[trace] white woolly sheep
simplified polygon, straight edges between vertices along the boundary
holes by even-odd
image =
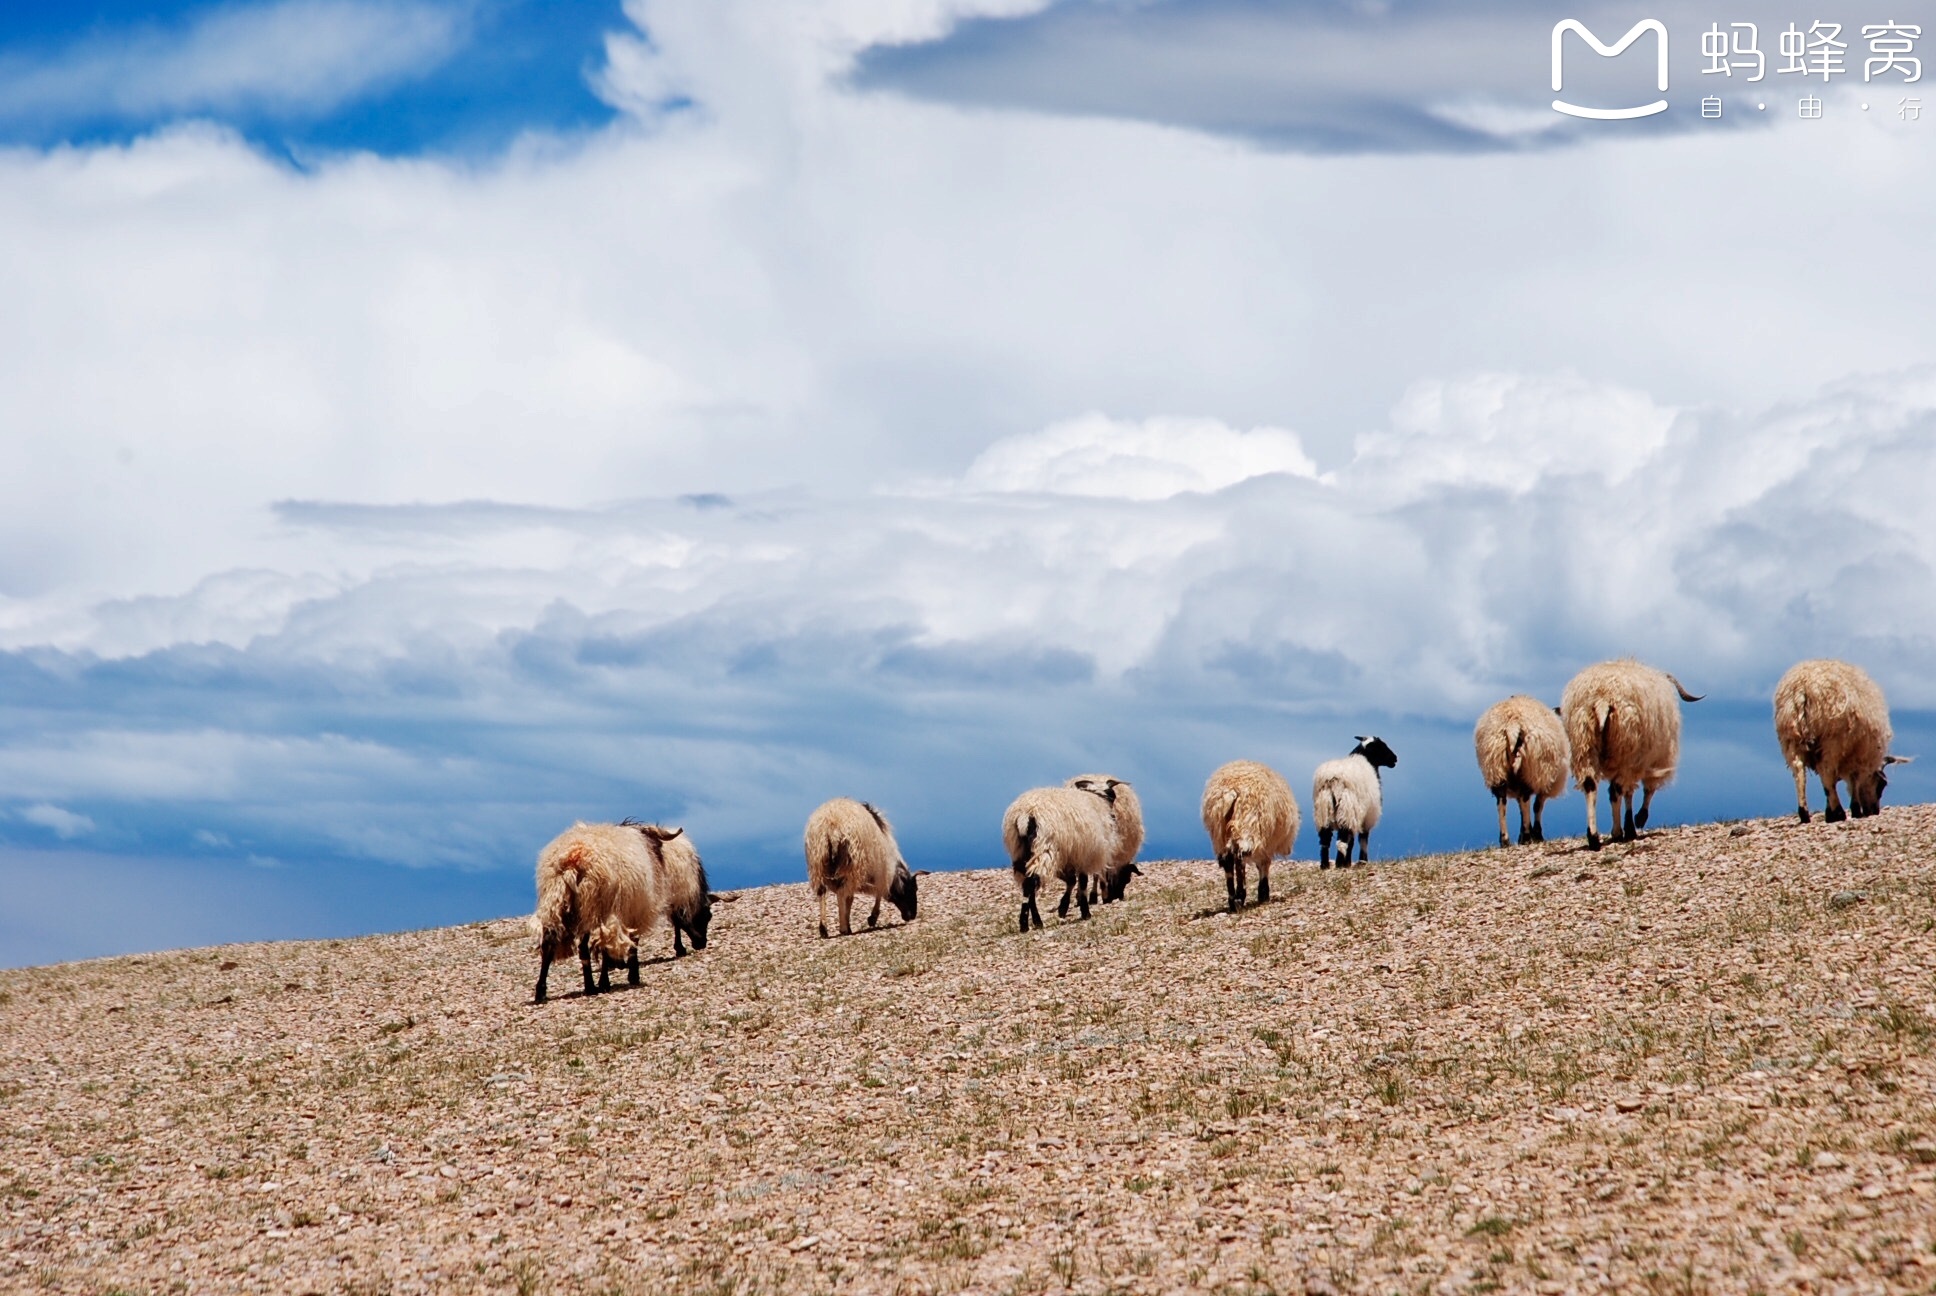
[[[681,934],[690,936],[694,949],[706,948],[712,900],[698,853],[679,830],[629,821],[619,824],[575,824],[541,850],[536,869],[537,905],[534,921],[540,936],[541,968],[533,998],[545,1003],[549,967],[577,947],[587,995],[610,988],[610,972],[615,960],[626,961],[630,984],[639,984],[637,940],[664,916],[673,924],[675,955],[684,955]],[[591,954],[595,942],[605,961],[597,984],[592,977]]]
[[[1218,768],[1206,783],[1201,804],[1202,818],[1217,860],[1226,875],[1228,909],[1233,913],[1244,906],[1247,883],[1246,868],[1254,866],[1258,875],[1256,902],[1262,904],[1270,898],[1270,869],[1274,857],[1291,855],[1300,825],[1300,813],[1291,787],[1277,772],[1258,762],[1237,759]]]
[[[1587,798],[1587,848],[1598,851],[1602,843],[1597,826],[1597,786],[1607,783],[1613,841],[1632,840],[1648,820],[1652,795],[1674,777],[1678,761],[1681,718],[1676,696],[1687,702],[1698,702],[1673,676],[1630,658],[1599,663],[1582,670],[1566,685],[1560,706],[1569,744],[1573,776]],[[1634,788],[1644,791],[1638,812],[1631,804]]]
[[[1112,809],[1116,832],[1116,843],[1098,901],[1105,904],[1123,899],[1130,877],[1143,875],[1134,861],[1146,837],[1139,799],[1130,784],[1103,773],[1081,774],[1066,781],[1065,786],[1104,796],[1113,791]]]
[[[871,929],[878,924],[883,897],[895,904],[905,922],[917,917],[917,874],[910,872],[884,815],[872,804],[842,797],[827,801],[813,812],[805,826],[804,845],[809,885],[818,902],[820,937],[828,937],[827,902],[831,896],[838,905],[838,931],[843,936],[852,934],[851,913],[856,895],[875,899],[867,924]]]
[[[1816,772],[1826,799],[1825,821],[1840,822],[1851,813],[1857,818],[1879,813],[1882,794],[1887,785],[1886,766],[1911,759],[1887,754],[1893,735],[1883,691],[1865,671],[1849,663],[1831,659],[1812,659],[1795,664],[1781,679],[1774,693],[1774,722],[1783,755],[1794,775],[1799,821],[1810,822],[1806,791],[1806,772]],[[1848,785],[1849,805],[1845,812],[1838,794],[1838,782]]]
[[[1543,804],[1565,792],[1570,766],[1569,743],[1558,712],[1529,695],[1514,695],[1495,704],[1482,715],[1474,729],[1475,754],[1483,780],[1496,799],[1500,847],[1508,846],[1507,798],[1517,800],[1520,821],[1519,844],[1543,841]]]
[[[1319,836],[1319,867],[1331,868],[1330,847],[1334,831],[1338,835],[1339,851],[1336,862],[1339,869],[1350,866],[1353,838],[1357,838],[1359,863],[1368,861],[1368,835],[1380,818],[1382,806],[1381,769],[1395,767],[1397,758],[1389,746],[1376,736],[1358,736],[1357,746],[1347,756],[1322,763],[1313,774],[1313,820]]]
[[[1003,818],[1003,838],[1022,899],[1020,914],[1021,931],[1028,932],[1031,916],[1037,929],[1043,927],[1036,896],[1044,879],[1065,881],[1065,891],[1057,911],[1065,919],[1072,890],[1084,920],[1090,915],[1089,893],[1092,882],[1099,886],[1107,875],[1118,842],[1112,809],[1118,790],[1110,786],[1098,793],[1087,789],[1044,787],[1022,793],[1007,809]]]

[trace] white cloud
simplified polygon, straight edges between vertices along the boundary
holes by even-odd
[[[1625,482],[1661,451],[1676,413],[1644,393],[1571,375],[1552,377],[1488,372],[1458,380],[1417,382],[1402,395],[1388,428],[1359,435],[1350,471],[1355,478],[1387,498],[1401,498],[1454,486],[1496,487],[1522,495],[1550,474],[1591,473],[1617,485]]]
[[[1138,500],[1161,499],[1186,491],[1214,491],[1256,476],[1275,472],[1314,478],[1317,469],[1294,432],[1270,427],[1241,431],[1210,418],[1153,418],[1129,423],[1092,411],[1035,433],[1006,438],[993,444],[970,464],[964,483],[974,490],[1029,491]]]
[[[18,812],[20,818],[28,822],[50,830],[62,840],[70,840],[94,832],[95,825],[92,819],[51,804],[40,803],[26,807]]]
[[[93,37],[47,60],[0,59],[0,120],[62,122],[107,117],[141,121],[183,113],[253,111],[276,116],[320,114],[377,87],[437,65],[468,35],[468,5],[357,0],[278,0],[266,4],[238,4],[205,10],[180,31],[153,30]]]

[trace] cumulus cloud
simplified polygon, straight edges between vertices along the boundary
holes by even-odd
[[[1666,407],[1631,389],[1570,376],[1484,374],[1418,387],[1336,474],[1315,476],[1290,433],[1239,432],[1210,419],[1068,421],[992,450],[959,478],[848,494],[764,493],[700,508],[672,498],[593,508],[286,505],[275,530],[303,533],[331,577],[297,575],[237,619],[234,583],[213,576],[177,597],[103,601],[70,627],[86,650],[59,651],[16,631],[0,659],[18,717],[0,754],[0,786],[35,806],[85,802],[107,836],[155,850],[509,869],[572,816],[642,814],[687,822],[729,883],[789,873],[799,821],[820,798],[858,788],[897,807],[911,843],[937,863],[991,863],[988,824],[1015,786],[1084,765],[1118,770],[1144,787],[1159,844],[1191,850],[1190,799],[1204,771],[1241,749],[1305,770],[1368,727],[1415,754],[1388,840],[1439,847],[1482,838],[1488,823],[1466,775],[1465,729],[1485,703],[1520,688],[1551,698],[1584,662],[1632,651],[1673,669],[1712,697],[1695,715],[1679,814],[1779,807],[1786,787],[1766,729],[1765,693],[1793,659],[1823,653],[1862,660],[1888,687],[1908,735],[1936,703],[1921,665],[1936,642],[1936,534],[1916,486],[1936,472],[1936,372],[1846,380],[1805,401],[1751,411]],[[1223,486],[1195,476],[1205,447],[1229,453]],[[1556,418],[1592,431],[1542,440]],[[1003,487],[1011,462],[1027,489]]]
[[[1276,428],[1236,430],[1214,419],[1158,418],[1129,422],[1094,411],[1035,433],[1003,439],[982,452],[968,468],[964,483],[973,490],[1030,491],[1139,500],[1162,499],[1187,491],[1214,491],[1261,474],[1284,473],[1313,478],[1317,470],[1296,433]]]

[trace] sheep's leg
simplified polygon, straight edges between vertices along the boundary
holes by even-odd
[[[1227,912],[1235,912],[1243,905],[1237,871],[1238,865],[1235,859],[1227,856],[1220,861],[1226,877]]]
[[[1822,774],[1821,778],[1826,800],[1824,820],[1830,823],[1842,822],[1848,817],[1840,798],[1838,784]]]
[[[1597,829],[1597,782],[1591,778],[1586,778],[1580,785],[1585,796],[1587,813],[1587,850],[1596,851],[1601,848],[1601,839]]]
[[[843,936],[849,936],[853,934],[851,924],[851,914],[853,902],[853,896],[843,892],[838,898],[838,931]]]
[[[1350,867],[1354,835],[1350,830],[1341,828],[1338,831],[1339,851],[1337,861],[1337,866],[1341,869]]]
[[[881,901],[879,897],[876,897],[868,919],[868,925],[870,929],[877,927],[881,912]]]
[[[1639,828],[1645,828],[1649,818],[1651,799],[1655,789],[1653,785],[1643,785],[1643,789],[1641,803],[1634,815],[1634,825]],[[1631,805],[1631,793],[1629,799]]]
[[[682,941],[683,929],[677,921],[672,923],[674,938],[674,948],[675,958],[684,957],[687,951]]]
[[[1503,795],[1498,795],[1496,799],[1496,805],[1498,821],[1498,843],[1500,847],[1508,846],[1507,798]],[[1524,841],[1523,830],[1521,840]]]
[[[1041,929],[1043,924],[1036,901],[1037,891],[1039,890],[1040,878],[1033,876],[1028,876],[1022,882],[1023,898],[1020,910],[1020,929],[1022,934],[1029,932],[1031,916],[1037,930]]]
[[[827,923],[827,911],[828,893],[824,890],[819,893],[818,900],[818,924],[819,936],[824,939],[829,937],[829,931]]]
[[[589,942],[588,936],[581,935],[579,943],[579,954],[583,978],[585,995],[590,996],[597,992],[592,972]]]
[[[1257,903],[1261,905],[1268,902],[1270,898],[1270,872],[1271,860],[1268,856],[1258,861],[1257,870],[1259,876],[1256,899]]]
[[[1319,863],[1321,869],[1330,869],[1332,865],[1331,847],[1333,834],[1331,829],[1325,828],[1319,830]]]
[[[1528,844],[1535,839],[1533,831],[1533,817],[1529,812],[1529,797],[1522,795],[1517,798],[1520,827],[1518,839],[1518,844]]]
[[[1091,907],[1088,894],[1087,875],[1079,875],[1078,884],[1075,889],[1075,896],[1081,919],[1086,920],[1090,918]]]
[[[613,966],[613,960],[608,952],[601,951],[600,956],[599,990],[607,993],[611,988],[610,974]]]
[[[1812,820],[1807,804],[1806,783],[1807,769],[1800,760],[1790,763],[1796,787],[1798,817],[1801,823],[1806,824]]]
[[[1076,877],[1065,880],[1065,889],[1056,909],[1059,919],[1066,919],[1071,900],[1075,890],[1077,882]]]
[[[1535,796],[1533,803],[1534,816],[1533,820],[1532,841],[1539,843],[1544,843],[1543,824],[1543,808],[1548,798],[1543,793]]]
[[[534,1002],[540,1004],[546,1003],[548,996],[547,978],[549,969],[553,961],[553,948],[550,941],[547,939],[541,942],[541,967],[534,994]]]
[[[1611,841],[1619,842],[1625,840],[1623,833],[1623,790],[1620,784],[1610,781],[1607,786]]]
[[[1368,863],[1369,828],[1358,835],[1359,863]]]
[[[641,984],[639,958],[637,945],[635,942],[629,952],[626,966],[628,984],[635,987]]]

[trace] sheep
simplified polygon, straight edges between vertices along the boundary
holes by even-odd
[[[1774,722],[1782,753],[1794,776],[1800,822],[1811,822],[1806,795],[1806,772],[1814,770],[1822,784],[1826,801],[1825,820],[1831,823],[1878,813],[1888,765],[1908,762],[1909,758],[1886,754],[1893,737],[1886,700],[1879,686],[1860,668],[1840,660],[1816,659],[1799,662],[1782,676],[1774,693]],[[1837,794],[1840,781],[1848,785],[1849,804],[1846,813]]]
[[[839,934],[852,935],[851,914],[855,895],[871,896],[875,900],[867,923],[871,929],[878,924],[883,897],[895,904],[905,921],[913,921],[917,915],[917,873],[910,873],[886,817],[872,804],[842,797],[827,801],[810,815],[804,831],[804,845],[809,885],[818,901],[820,937],[828,938],[827,903],[830,895],[837,901]]]
[[[1333,833],[1337,833],[1340,848],[1336,863],[1339,868],[1349,867],[1354,834],[1358,840],[1359,862],[1368,862],[1368,836],[1379,820],[1382,804],[1380,769],[1395,767],[1397,758],[1389,746],[1376,736],[1358,736],[1357,745],[1347,756],[1319,764],[1313,775],[1313,821],[1319,835],[1319,867],[1331,868],[1330,849]]]
[[[1548,799],[1564,794],[1570,769],[1570,751],[1565,728],[1556,710],[1527,695],[1515,695],[1493,705],[1481,716],[1474,729],[1475,754],[1484,783],[1496,798],[1500,847],[1508,846],[1507,800],[1510,796],[1518,802],[1520,826],[1518,844],[1543,842],[1543,808]]]
[[[1207,781],[1202,798],[1202,819],[1218,861],[1226,876],[1228,910],[1236,913],[1245,903],[1247,865],[1254,865],[1258,875],[1256,902],[1265,904],[1270,898],[1270,868],[1274,857],[1291,855],[1300,824],[1300,812],[1291,788],[1277,772],[1260,763],[1236,759],[1218,768]]]
[[[1579,672],[1565,687],[1560,705],[1569,744],[1573,776],[1587,798],[1587,849],[1600,850],[1601,840],[1597,826],[1597,786],[1607,783],[1613,841],[1632,840],[1647,823],[1652,795],[1673,778],[1678,762],[1681,716],[1675,700],[1698,702],[1674,677],[1629,657],[1595,664]],[[1635,786],[1644,789],[1638,812],[1631,803]]]
[[[549,843],[538,855],[536,877],[538,902],[534,920],[540,935],[541,967],[533,999],[546,1002],[549,965],[578,948],[586,995],[610,988],[610,968],[623,957],[631,985],[640,983],[636,939],[665,915],[674,927],[675,956],[684,956],[681,934],[689,936],[696,951],[706,948],[713,899],[698,854],[681,830],[629,821],[622,823],[577,823]],[[590,965],[595,942],[605,962],[595,985]]]
[[[1066,886],[1057,914],[1066,919],[1070,895],[1074,892],[1082,919],[1090,917],[1089,886],[1106,878],[1117,847],[1117,828],[1112,809],[1119,789],[1106,785],[1101,791],[1061,787],[1042,787],[1022,793],[1003,813],[1003,837],[1022,899],[1020,914],[1021,931],[1027,933],[1031,917],[1037,930],[1043,926],[1036,895],[1044,879],[1064,880]]]
[[[1103,795],[1113,790],[1112,808],[1116,831],[1116,847],[1100,893],[1099,902],[1105,904],[1123,899],[1130,877],[1143,875],[1134,861],[1144,841],[1145,834],[1139,799],[1129,783],[1104,774],[1082,774],[1067,780],[1064,786]]]

